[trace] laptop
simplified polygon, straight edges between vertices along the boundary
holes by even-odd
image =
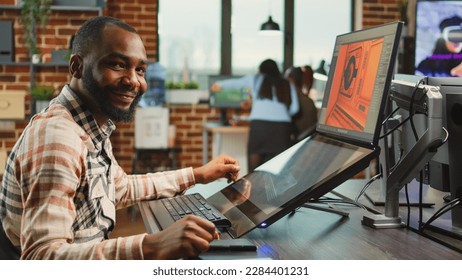
[[[327,83],[319,119],[315,132],[236,181],[229,184],[222,189],[209,196],[204,200],[229,221],[229,226],[219,228],[233,239],[240,238],[254,229],[267,227],[310,200],[319,198],[368,167],[371,161],[379,156],[378,142],[382,119],[393,72],[403,22],[394,22],[375,27],[340,35],[336,39]],[[174,222],[165,209],[161,199],[149,201],[149,209],[156,222],[163,221],[158,225],[161,230]]]

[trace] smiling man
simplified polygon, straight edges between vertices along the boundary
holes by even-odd
[[[129,175],[124,172],[113,156],[110,136],[116,127],[113,121],[127,121],[132,119],[138,101],[146,89],[145,72],[147,67],[146,54],[142,40],[134,28],[117,19],[109,17],[96,17],[86,22],[78,31],[73,42],[73,52],[69,64],[71,81],[51,103],[49,107],[33,117],[9,155],[0,191],[0,237],[11,245],[11,254],[26,259],[172,259],[195,256],[208,249],[210,243],[216,236],[216,229],[213,223],[195,216],[187,216],[163,231],[153,234],[143,234],[114,239],[109,239],[108,235],[116,223],[116,209],[128,206],[143,200],[179,195],[196,183],[205,183],[231,175],[231,179],[236,179],[240,168],[236,160],[227,156],[221,156],[198,168],[185,168],[173,171],[140,175]]]

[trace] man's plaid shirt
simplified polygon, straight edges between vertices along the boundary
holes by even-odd
[[[0,192],[0,219],[7,235],[15,246],[20,247],[23,259],[143,259],[141,244],[146,234],[108,240],[108,233],[114,228],[116,208],[126,207],[142,200],[173,196],[183,192],[195,183],[192,168],[140,175],[127,175],[117,163],[113,155],[109,137],[116,127],[111,120],[100,127],[77,96],[67,85],[56,99],[52,101],[48,109],[34,116],[15,145],[7,161]]]

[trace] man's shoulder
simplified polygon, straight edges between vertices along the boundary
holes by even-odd
[[[80,137],[85,134],[82,128],[77,124],[72,115],[64,106],[58,104],[54,104],[49,107],[47,111],[39,113],[31,120],[30,126],[38,128],[44,132],[45,132],[51,137],[56,134],[66,138],[79,136]]]

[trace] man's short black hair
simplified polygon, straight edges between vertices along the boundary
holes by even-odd
[[[110,25],[115,25],[126,30],[130,32],[137,33],[137,31],[135,28],[119,19],[113,17],[105,16],[99,16],[88,20],[81,26],[75,35],[72,42],[72,53],[77,54],[83,57],[87,55],[90,51],[92,47],[99,46],[99,42],[102,36],[102,32],[105,26]]]

